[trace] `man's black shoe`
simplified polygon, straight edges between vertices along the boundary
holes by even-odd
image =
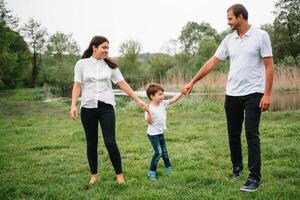
[[[240,188],[241,191],[249,192],[253,192],[257,190],[259,186],[259,182],[253,178],[248,178],[247,183],[246,181],[245,185]]]
[[[240,167],[235,167],[233,168],[232,179],[237,180],[239,180],[241,177],[242,172],[242,168]]]

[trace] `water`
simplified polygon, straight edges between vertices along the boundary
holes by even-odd
[[[291,109],[300,109],[300,91],[295,91],[297,92],[291,92],[273,93],[271,97],[271,103],[270,110],[277,111],[279,111]],[[191,95],[195,96],[199,96],[199,98],[203,98],[205,100],[211,100],[215,101],[224,102],[224,94],[222,93],[191,93]],[[146,95],[145,91],[135,91],[136,94],[140,97],[146,97]],[[169,96],[167,97],[173,96],[177,94],[177,92],[165,92],[165,96]],[[124,91],[119,90],[115,90],[115,94],[118,95],[125,95]]]

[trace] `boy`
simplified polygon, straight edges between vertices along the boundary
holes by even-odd
[[[174,103],[183,95],[180,93],[168,100],[164,100],[164,90],[161,85],[155,83],[151,83],[148,87],[146,91],[147,96],[151,100],[151,104],[149,104],[149,110],[145,112],[145,119],[148,123],[147,134],[150,141],[154,150],[154,154],[151,161],[150,168],[148,172],[148,176],[152,181],[156,181],[156,171],[158,162],[161,156],[162,157],[165,165],[165,170],[167,174],[170,174],[172,170],[170,161],[168,155],[164,135],[163,133],[166,128],[166,110],[169,105]]]

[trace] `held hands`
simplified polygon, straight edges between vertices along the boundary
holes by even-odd
[[[78,116],[77,109],[77,107],[76,106],[72,106],[70,112],[71,118],[74,120],[76,120]]]
[[[270,104],[270,95],[263,95],[263,96],[260,102],[259,106],[261,110],[261,112],[265,111],[269,108]]]
[[[139,100],[138,103],[143,110],[148,112],[149,110],[148,104],[141,100]]]
[[[188,83],[188,84],[184,86],[181,90],[181,93],[184,95],[189,94],[191,92],[193,88],[193,84],[192,83]]]

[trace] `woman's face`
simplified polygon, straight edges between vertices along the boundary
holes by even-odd
[[[95,57],[97,59],[102,59],[107,57],[108,56],[109,44],[108,42],[105,42],[101,44],[97,47],[93,46],[93,57]]]

